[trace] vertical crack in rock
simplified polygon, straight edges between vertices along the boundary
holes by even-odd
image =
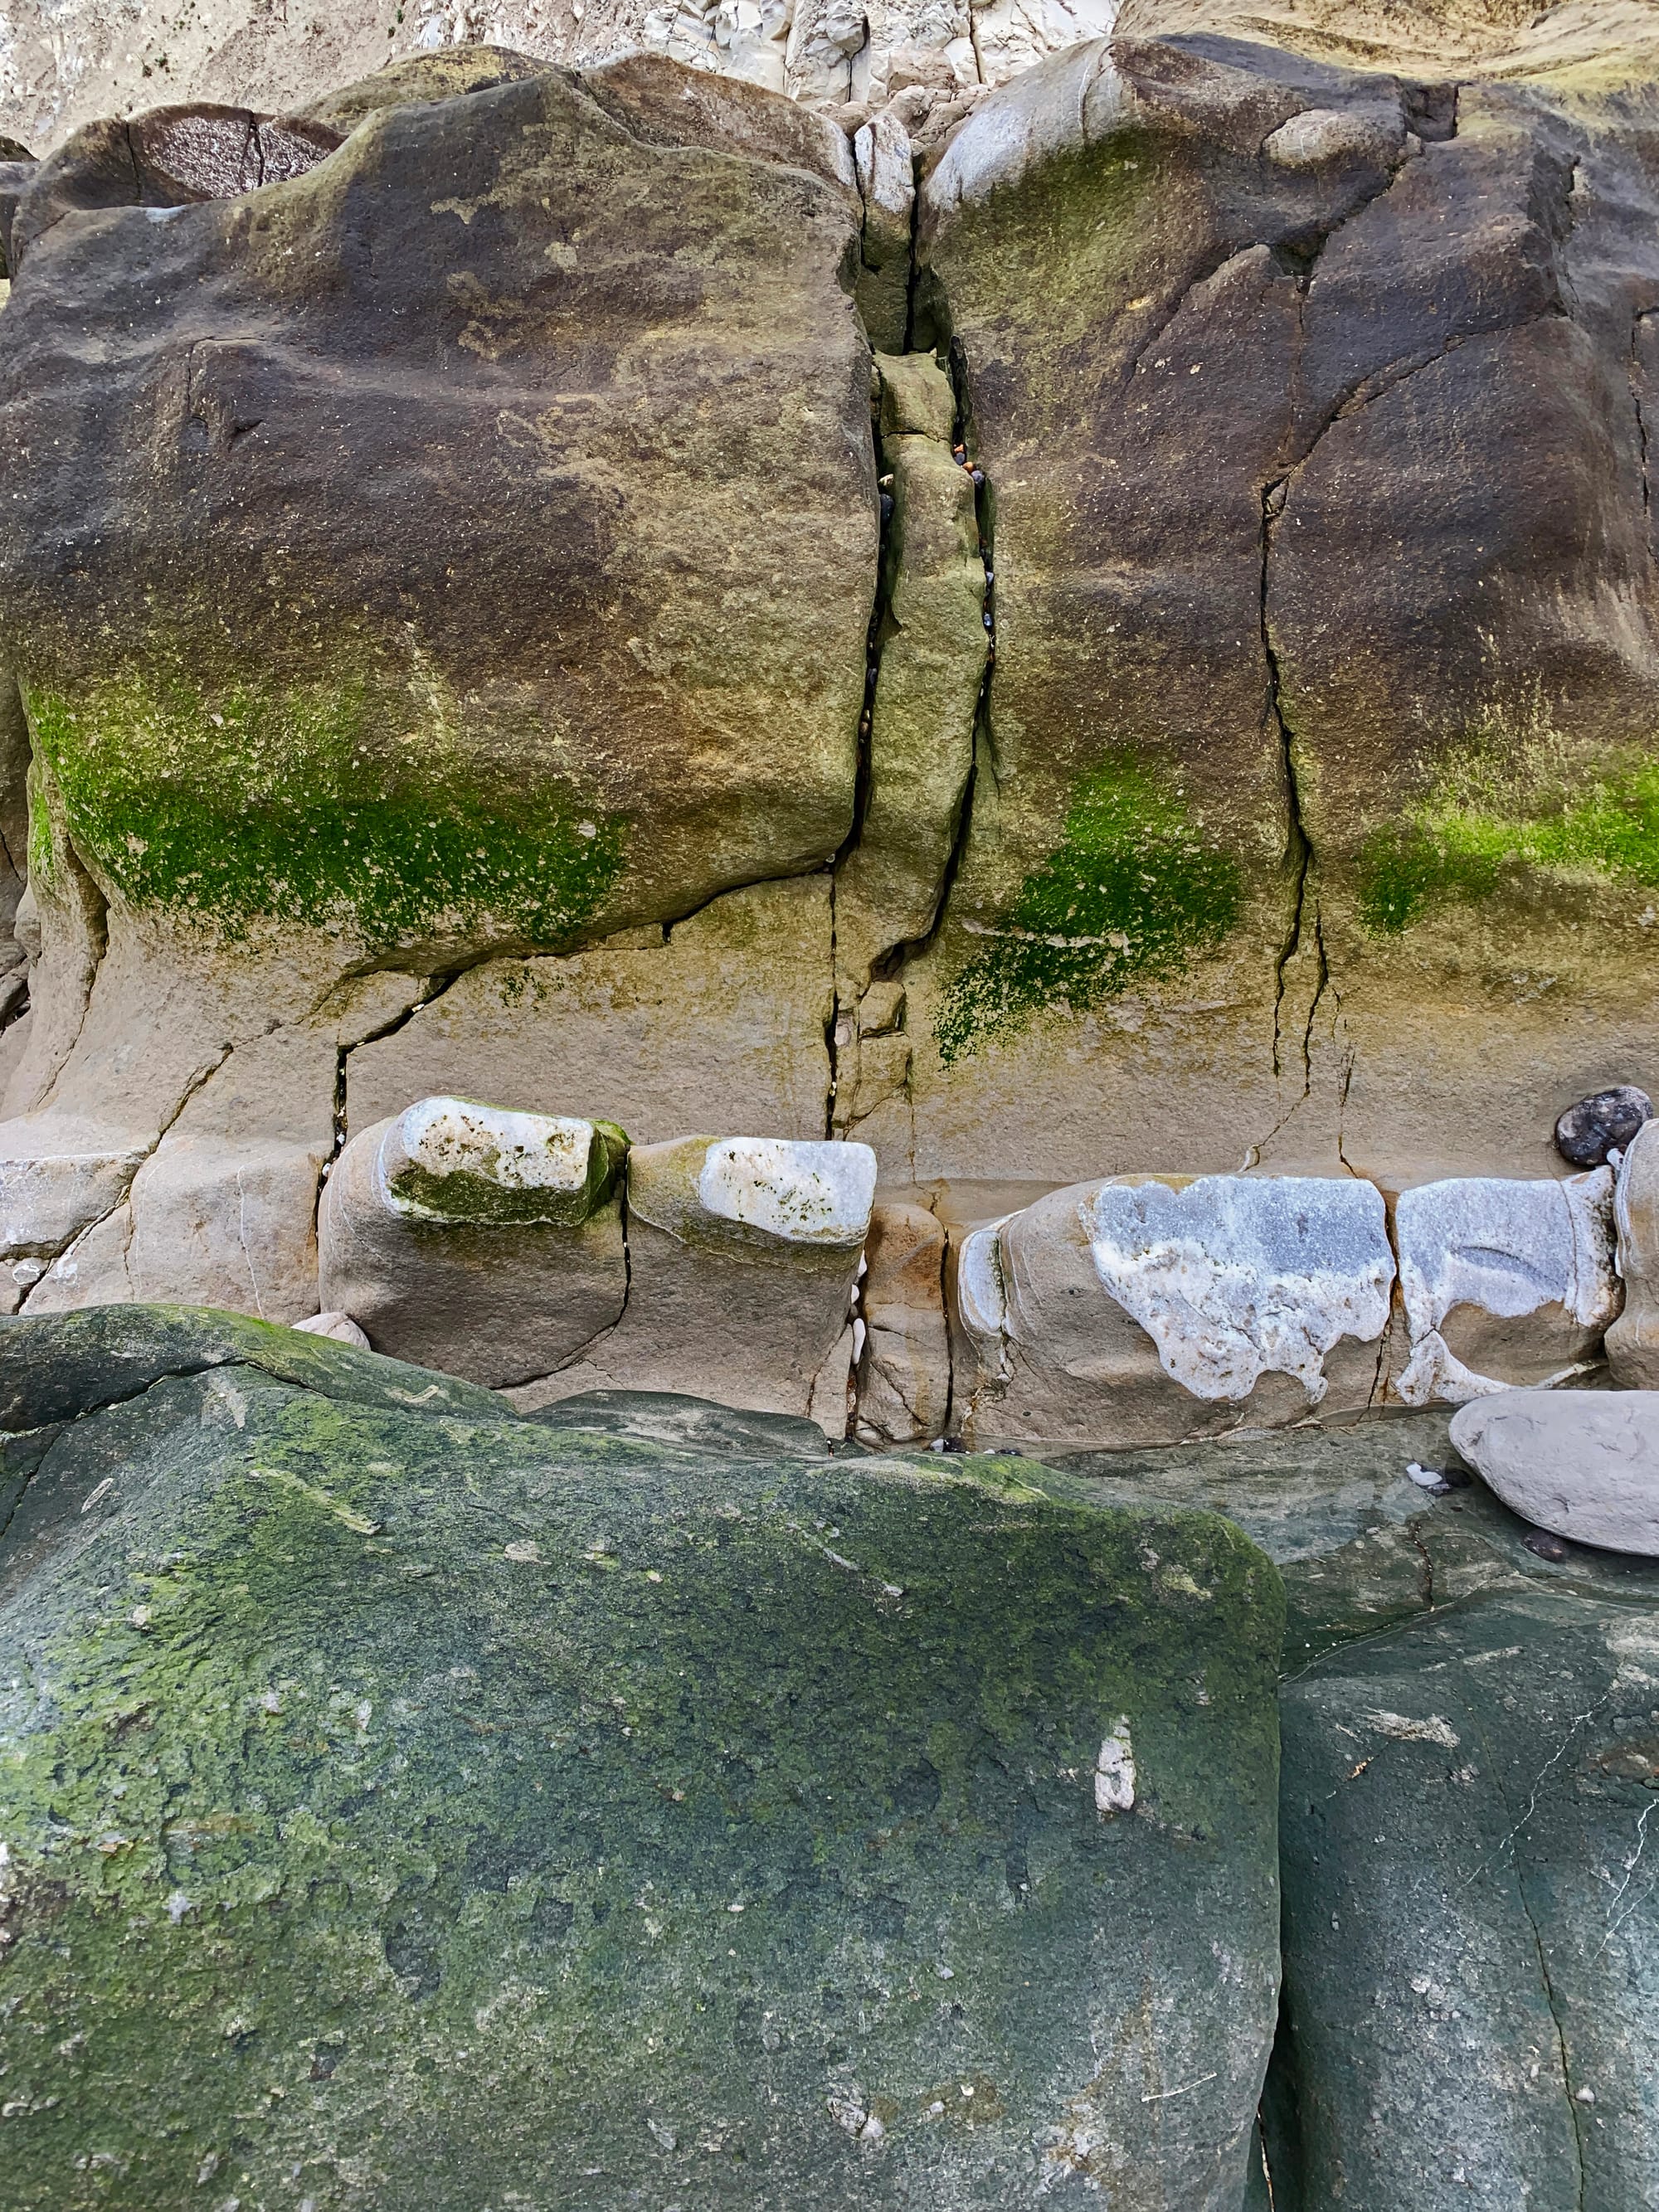
[[[1628,375],[1636,429],[1640,467],[1642,508],[1644,519],[1650,514],[1651,494],[1649,441],[1642,392],[1642,380],[1639,349],[1643,325],[1659,310],[1649,309],[1638,311],[1632,321]]]
[[[856,1012],[842,1007],[838,961],[836,893],[839,870],[861,842],[870,799],[874,706],[890,602],[890,541],[894,508],[890,474],[886,469],[880,422],[879,374],[872,366],[871,432],[878,478],[878,532],[876,577],[866,637],[865,681],[858,727],[853,817],[849,830],[830,868],[830,1008],[824,1029],[829,1071],[824,1121],[825,1139],[835,1136],[841,1073],[840,1049],[855,1039]]]
[[[1287,971],[1302,948],[1313,853],[1302,817],[1293,737],[1283,712],[1279,665],[1272,635],[1269,606],[1270,567],[1273,525],[1285,503],[1289,479],[1281,477],[1264,488],[1261,502],[1259,620],[1267,685],[1266,711],[1279,741],[1287,818],[1286,844],[1280,867],[1290,888],[1290,920],[1275,959],[1273,1068],[1276,1079],[1284,1074],[1283,1037]],[[1310,924],[1319,951],[1316,983],[1302,1034],[1303,1097],[1311,1090],[1311,1036],[1315,1014],[1328,975],[1316,913]]]
[[[384,1024],[337,1049],[333,1108],[333,1144],[319,1182],[325,1180],[347,1140],[347,1095],[349,1057],[362,1047],[382,1041],[401,1030],[474,969],[503,956],[494,949],[479,954],[453,969],[429,975],[420,994],[410,1005]]]
[[[984,575],[983,619],[987,637],[987,652],[973,715],[971,754],[967,775],[953,821],[950,847],[940,876],[938,893],[927,928],[918,937],[895,945],[887,956],[887,965],[897,975],[911,959],[930,949],[945,917],[951,892],[964,861],[971,832],[975,797],[981,769],[994,784],[996,771],[992,723],[992,689],[998,654],[995,621],[994,503],[990,480],[969,452],[972,436],[972,414],[968,392],[965,352],[959,339],[951,339],[947,359],[957,403],[952,447],[975,472],[975,514],[979,534],[978,550]]]
[[[1565,1738],[1535,1778],[1526,1809],[1516,1819],[1504,1787],[1504,1765],[1488,1741],[1477,1711],[1474,1720],[1480,1736],[1486,1772],[1492,1775],[1511,1823],[1507,1834],[1474,1871],[1477,1875],[1508,1847],[1516,1896],[1533,1940],[1541,1986],[1554,2030],[1558,2057],[1573,2131],[1577,2171],[1575,2212],[1584,2212],[1587,2179],[1584,2138],[1585,2117],[1576,2099],[1562,2011],[1550,1972],[1543,1940],[1527,1894],[1525,1875],[1516,1845],[1536,1802],[1538,1790],[1552,1768],[1559,1763],[1577,1729],[1590,1717],[1589,1712],[1576,1716]]]

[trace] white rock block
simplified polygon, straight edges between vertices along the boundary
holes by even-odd
[[[1465,1406],[1452,1418],[1451,1443],[1507,1505],[1532,1522],[1575,1541],[1651,1557],[1659,1556],[1659,1391],[1509,1390]]]
[[[1461,1403],[1501,1389],[1545,1382],[1594,1359],[1621,1302],[1614,1264],[1612,1172],[1606,1168],[1559,1182],[1461,1177],[1402,1190],[1395,1206],[1407,1358],[1390,1387],[1404,1404]]]
[[[511,1395],[525,1411],[592,1388],[680,1391],[730,1407],[813,1417],[832,1436],[845,1435],[848,1419],[848,1380],[854,1342],[849,1308],[872,1209],[877,1164],[871,1148],[857,1143],[697,1136],[633,1149],[628,1170],[629,1296],[623,1317],[581,1360]]]
[[[321,1307],[352,1315],[375,1350],[495,1386],[522,1382],[566,1364],[621,1318],[628,1285],[619,1182],[627,1139],[612,1125],[572,1117],[535,1115],[443,1096],[425,1099],[350,1139],[325,1184],[318,1226]]]
[[[957,1319],[978,1364],[977,1388],[957,1389],[974,1440],[1113,1448],[1165,1443],[1238,1425],[1302,1419],[1314,1407],[1352,1413],[1369,1402],[1380,1363],[1375,1346],[1387,1327],[1394,1268],[1381,1193],[1357,1179],[1125,1176],[1057,1190],[1001,1222],[975,1229],[958,1252],[953,1291]]]

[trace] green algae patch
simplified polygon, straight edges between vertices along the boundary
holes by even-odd
[[[94,682],[74,694],[24,688],[33,742],[55,776],[68,836],[132,906],[198,920],[234,940],[257,923],[286,923],[356,934],[376,951],[442,934],[495,933],[552,947],[568,944],[598,909],[623,869],[626,825],[556,779],[524,780],[460,760],[455,702],[436,698],[422,703],[420,740],[385,740],[367,684],[349,678],[264,690],[247,684],[210,691],[179,673]]]
[[[1178,974],[1194,957],[1218,948],[1235,924],[1241,902],[1241,872],[1235,860],[1205,841],[1172,786],[1126,752],[1113,756],[1080,786],[1066,814],[1061,844],[1025,881],[1006,914],[982,931],[988,943],[951,981],[933,1026],[941,1060],[947,1066],[988,1041],[1011,1038],[1040,1011],[1061,1003],[1078,1014],[1108,1002],[1133,983]]]
[[[1494,710],[1449,751],[1426,796],[1368,839],[1360,859],[1360,918],[1365,928],[1378,936],[1399,935],[1443,903],[1487,901],[1524,870],[1659,890],[1659,761],[1642,760],[1611,773],[1588,775],[1542,712],[1535,708],[1518,724]]]
[[[313,2203],[323,2212],[505,2204],[600,2212],[632,2201],[747,2207],[1025,2206],[1043,2172],[1065,2182],[1103,2141],[1146,2183],[1113,2193],[1126,2212],[1199,2201],[1249,2126],[1273,2014],[1278,1576],[1237,1531],[1210,1514],[1102,1510],[1081,1485],[1018,1462],[947,1471],[898,1462],[777,1460],[327,1399],[240,1367],[178,1377],[76,1422],[52,1445],[0,1541],[0,1747],[7,2212]],[[1133,1741],[1135,1808],[1103,1811],[1096,1766],[1107,1738]]]

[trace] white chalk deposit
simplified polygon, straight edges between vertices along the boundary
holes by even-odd
[[[1267,1370],[1297,1379],[1312,1406],[1326,1395],[1323,1359],[1341,1336],[1377,1340],[1387,1323],[1394,1270],[1382,1194],[1361,1181],[1211,1176],[1177,1188],[1165,1182],[1121,1178],[1100,1186],[1080,1201],[1094,1264],[1104,1288],[1152,1338],[1164,1370],[1194,1395],[1207,1400],[1243,1400]]]
[[[1395,1205],[1401,1286],[1409,1335],[1410,1358],[1394,1387],[1403,1403],[1419,1407],[1437,1400],[1457,1404],[1505,1388],[1504,1381],[1472,1370],[1451,1351],[1442,1333],[1449,1315],[1462,1307],[1502,1319],[1519,1319],[1555,1306],[1570,1324],[1593,1335],[1603,1331],[1619,1311],[1620,1289],[1613,1261],[1613,1170],[1604,1168],[1561,1182],[1459,1177],[1403,1191]]]

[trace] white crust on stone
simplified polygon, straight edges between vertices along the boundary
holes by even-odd
[[[1455,1308],[1469,1305],[1504,1319],[1522,1317],[1556,1304],[1584,1329],[1603,1330],[1619,1311],[1620,1291],[1613,1255],[1613,1172],[1606,1167],[1560,1182],[1462,1178],[1426,1184],[1401,1193],[1395,1205],[1401,1286],[1408,1328],[1410,1357],[1394,1387],[1405,1405],[1462,1404],[1505,1389],[1504,1381],[1473,1370],[1449,1349],[1440,1331]]]
[[[742,1224],[791,1243],[848,1248],[861,1247],[869,1226],[877,1175],[876,1155],[869,1146],[857,1143],[738,1137],[711,1143],[697,1179],[697,1195],[705,1211],[714,1218]]]
[[[1269,1370],[1300,1382],[1311,1407],[1326,1395],[1323,1358],[1344,1334],[1368,1342],[1380,1337],[1387,1322],[1394,1270],[1382,1197],[1373,1185],[1358,1180],[1210,1176],[1176,1188],[1158,1180],[1114,1180],[1082,1198],[1079,1211],[1097,1272],[1106,1291],[1152,1336],[1164,1370],[1197,1398],[1242,1401]]]
[[[394,1188],[388,1173],[388,1158],[400,1152],[405,1161],[436,1178],[462,1176],[513,1192],[546,1191],[551,1197],[578,1202],[586,1192],[595,1127],[586,1119],[517,1112],[453,1097],[438,1096],[418,1100],[392,1124],[382,1140],[376,1165],[378,1188],[388,1210],[430,1221],[452,1218]]]

